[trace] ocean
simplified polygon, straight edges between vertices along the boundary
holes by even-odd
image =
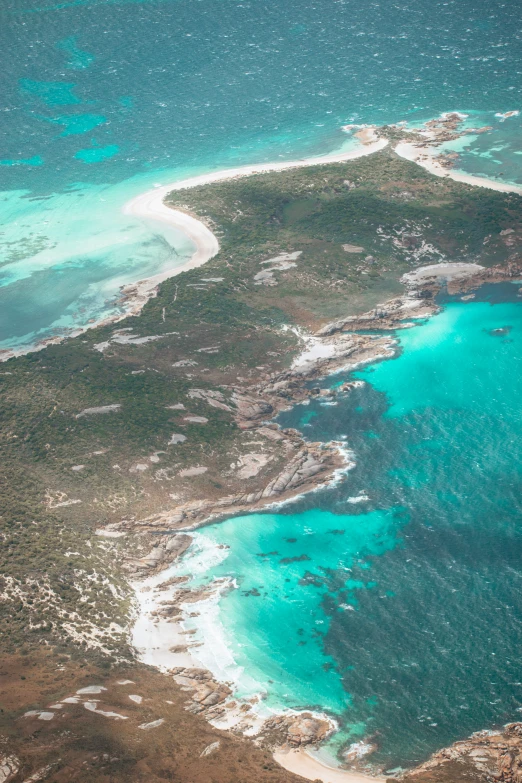
[[[195,174],[243,164],[299,158],[337,149],[347,137],[339,130],[344,123],[423,122],[445,111],[466,111],[471,125],[492,125],[491,132],[458,140],[464,171],[522,184],[521,118],[498,116],[519,108],[521,47],[517,4],[487,0],[383,0],[361,4],[352,0],[287,0],[283,3],[241,0],[5,0],[0,11],[0,41],[4,57],[0,166],[0,349],[19,349],[120,311],[118,287],[183,262],[193,249],[180,234],[121,215],[122,205],[143,190]],[[458,737],[517,718],[522,702],[520,677],[522,546],[520,530],[520,366],[522,326],[518,289],[508,285],[482,291],[479,302],[447,301],[443,313],[400,335],[400,355],[356,373],[366,384],[329,407],[316,401],[280,416],[282,425],[299,427],[312,440],[344,439],[356,455],[357,466],[336,486],[267,513],[231,519],[201,532],[183,567],[222,543],[231,547],[198,578],[228,577],[237,583],[209,607],[207,623],[222,654],[218,662],[243,696],[266,690],[266,707],[317,708],[336,716],[341,727],[331,750],[368,738],[379,748],[371,758],[388,769],[413,764]]]
[[[191,572],[192,558],[209,563],[199,571],[199,583],[226,578],[236,582],[188,624],[207,636],[207,644],[195,654],[224,679],[234,681],[238,696],[266,693],[266,708],[316,709],[334,715],[342,728],[329,747],[332,754],[362,740],[378,747],[368,760],[387,769],[417,764],[434,751],[474,732],[518,719],[522,710],[521,654],[522,644],[522,454],[520,396],[522,392],[522,305],[518,283],[483,287],[473,302],[449,300],[441,314],[400,333],[397,357],[324,381],[327,388],[354,376],[365,384],[332,402],[311,401],[279,416],[280,425],[300,428],[311,441],[343,440],[355,452],[356,466],[335,486],[307,495],[276,510],[233,518],[201,530],[181,570]]]
[[[516,4],[472,0],[357,3],[353,0],[272,3],[229,0],[6,0],[0,11],[0,43],[4,56],[2,119],[0,127],[0,349],[24,349],[43,338],[67,333],[122,310],[117,298],[120,286],[152,275],[186,260],[192,249],[182,237],[157,225],[123,217],[121,207],[132,197],[149,188],[203,172],[244,164],[297,158],[336,150],[347,137],[339,129],[345,123],[421,122],[448,110],[471,111],[473,123],[493,125],[492,133],[473,138],[462,150],[462,164],[467,170],[522,183],[522,162],[517,145],[521,122],[517,116],[505,121],[494,114],[517,109],[520,83],[519,13]]]

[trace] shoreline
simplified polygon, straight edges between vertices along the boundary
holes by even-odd
[[[134,316],[143,307],[142,298],[148,298],[154,295],[156,287],[162,282],[183,272],[202,266],[219,252],[220,248],[217,237],[202,221],[183,211],[171,208],[165,204],[165,199],[171,192],[193,188],[209,184],[246,177],[259,174],[317,165],[322,165],[352,160],[372,154],[388,146],[388,140],[377,136],[376,132],[371,132],[360,139],[360,147],[346,151],[341,150],[325,155],[285,162],[247,165],[200,175],[153,188],[126,203],[123,208],[123,213],[143,220],[153,220],[165,223],[186,235],[194,243],[195,251],[189,260],[157,275],[123,286],[121,292],[131,300],[139,299],[139,310],[132,309]]]
[[[204,175],[153,189],[134,199],[125,206],[126,213],[141,219],[162,221],[183,232],[194,242],[196,248],[190,259],[172,270],[168,270],[158,275],[128,286],[122,289],[128,303],[133,301],[138,313],[150,297],[155,295],[156,286],[164,280],[189,269],[196,268],[204,264],[219,252],[219,243],[215,235],[203,222],[180,210],[170,209],[163,200],[167,193],[217,181],[252,175],[252,174],[313,165],[320,165],[352,159],[370,154],[386,147],[389,142],[385,139],[374,140],[375,132],[372,128],[367,135],[373,140],[364,148],[344,153],[301,161],[225,170],[208,175]],[[150,579],[155,582],[143,586],[141,608],[139,623],[145,612],[151,613],[166,610],[164,615],[165,621],[148,618],[148,625],[142,633],[149,638],[145,651],[151,654],[149,665],[160,667],[154,662],[158,649],[161,654],[174,654],[172,647],[185,647],[185,651],[180,650],[179,654],[186,657],[177,660],[177,664],[182,670],[174,676],[185,690],[201,687],[201,680],[207,683],[204,687],[206,695],[198,702],[209,700],[207,705],[212,709],[220,704],[221,694],[226,698],[226,683],[222,689],[210,687],[210,680],[200,675],[194,678],[188,677],[185,670],[189,667],[195,670],[194,661],[190,655],[190,632],[183,628],[183,620],[176,622],[177,618],[170,612],[170,608],[178,608],[180,600],[175,601],[174,593],[178,592],[177,588],[172,590],[170,607],[168,600],[148,601],[148,597],[152,597],[152,591],[168,578],[167,574],[172,568],[173,564]],[[320,377],[344,370],[348,371],[356,366],[366,362],[373,362],[391,354],[374,349],[379,347],[379,341],[373,343],[367,342],[361,349],[362,343],[358,343],[356,350],[360,353],[366,350],[368,357],[361,359],[359,354],[354,366],[353,358],[348,360],[344,354],[328,353],[315,361],[314,347],[306,344],[294,363],[288,377],[299,380],[302,386],[311,378],[310,369]],[[276,755],[285,756],[284,760],[293,766],[286,768],[312,780],[321,779],[326,783],[335,783],[342,781],[357,783],[370,780],[377,781],[384,779],[328,766],[301,749],[297,751],[290,750],[286,754],[280,749],[276,751]],[[401,303],[394,311],[392,307],[391,321],[394,325],[384,328],[399,328],[395,319],[400,315],[401,320],[407,315],[412,318],[419,317],[416,313],[424,307],[424,315],[438,311],[431,301],[428,305],[406,292],[397,301]],[[320,333],[322,339],[317,342],[321,346],[335,346],[335,338],[340,337],[345,328],[357,329],[357,322],[364,321],[364,315],[328,325],[315,335],[309,337],[316,341]],[[289,484],[287,501],[294,499],[297,495],[312,491],[321,486],[326,486],[332,482],[332,464],[326,466],[327,478],[324,484],[324,472],[321,476],[323,483],[307,483],[296,488]],[[239,506],[232,507],[222,504],[219,514],[227,517],[239,513]],[[259,387],[249,387],[241,392],[268,395],[266,382]],[[250,512],[258,509],[261,497],[252,501],[247,498],[243,501],[246,506],[245,511]],[[436,277],[440,280],[444,275],[449,265],[442,264],[427,268],[436,270]],[[279,505],[284,501],[279,496],[268,501],[263,494],[262,507],[266,508],[268,504]],[[178,526],[177,530],[163,531],[171,534],[179,532],[183,535],[188,528],[184,526]],[[441,171],[437,176],[451,176],[451,172],[447,172],[444,167],[434,161]],[[224,725],[216,713],[215,724],[220,728],[227,728],[235,724]],[[168,660],[162,665],[163,671],[172,669],[174,661]],[[505,187],[492,187],[489,180],[482,180],[488,184],[482,185],[490,188],[504,191]],[[219,520],[209,515],[205,509],[203,515],[211,523]],[[126,313],[105,322],[118,321],[130,314]],[[304,397],[291,399],[290,406],[304,400]],[[256,421],[247,428],[260,427],[262,422]],[[223,583],[219,588],[218,593],[231,586]],[[168,594],[164,592],[158,599],[170,598]],[[281,383],[278,378],[272,378],[271,383]],[[312,720],[321,720],[320,716],[314,715]],[[240,713],[242,704],[238,709],[239,718],[244,717]],[[197,602],[193,602],[191,608],[197,607]],[[508,188],[509,192],[519,192],[514,190]],[[384,303],[385,310],[390,303]],[[196,522],[195,526],[206,524]],[[176,624],[182,629],[176,631]],[[343,469],[338,467],[334,473]],[[411,289],[415,289],[414,280]],[[170,555],[175,555],[169,548]],[[227,714],[232,717],[232,710]],[[92,324],[89,328],[100,324]],[[157,638],[153,637],[157,630]],[[414,274],[422,271],[417,269]],[[415,160],[418,165],[424,165]],[[381,338],[381,348],[384,338]],[[304,444],[302,436],[300,441]],[[334,338],[329,342],[333,334]],[[214,701],[214,695],[218,700]],[[276,408],[274,415],[278,412]]]
[[[501,192],[522,195],[522,187],[511,183],[504,183],[475,175],[471,175],[459,170],[454,170],[446,168],[436,159],[439,154],[436,146],[419,147],[413,142],[403,142],[398,143],[393,150],[401,157],[420,166],[437,177],[448,178],[460,183],[489,189]]]
[[[230,659],[218,671],[197,655],[198,646],[208,643],[195,637],[193,655],[190,649],[191,634],[198,632],[204,636],[204,628],[188,629],[185,622],[199,607],[213,611],[222,592],[235,587],[230,579],[215,585],[197,586],[190,582],[198,577],[198,570],[189,570],[190,576],[182,575],[179,558],[192,544],[194,530],[239,513],[251,513],[270,506],[275,507],[317,489],[317,485],[307,485],[290,492],[288,497],[260,505],[256,500],[241,507],[199,508],[202,514],[192,525],[182,513],[178,525],[170,525],[169,534],[180,535],[189,540],[182,552],[152,577],[133,583],[142,611],[138,620],[143,626],[133,639],[135,646],[141,648],[140,660],[174,675],[175,680],[187,691],[199,687],[200,672],[207,672],[220,701],[210,701],[208,710],[196,703],[194,711],[200,712],[216,729],[233,729],[251,737],[266,733],[267,710],[260,709],[263,699],[262,691],[242,702],[235,698],[230,675],[235,664],[230,649],[213,634],[210,643],[217,644],[222,660]],[[330,324],[311,337],[323,346],[334,340],[342,340],[344,329],[370,328],[378,316],[380,330],[407,328],[415,324],[410,319],[431,317],[441,309],[433,300],[426,301],[418,298],[417,289],[428,287],[438,290],[443,284],[462,292],[491,279],[509,278],[510,273],[470,263],[443,263],[420,268],[402,278],[406,289],[402,297],[390,301],[369,313]],[[323,737],[315,737],[298,746],[286,744],[283,736],[277,745],[274,758],[287,769],[305,778],[331,783],[362,783],[383,781],[387,778],[331,766],[307,752],[305,745],[316,746],[337,728],[329,717],[315,713],[282,709],[279,713],[268,709],[287,725],[306,714],[316,722],[329,724]],[[310,368],[322,378],[344,370],[349,372],[362,364],[392,357],[395,353],[397,341],[389,336],[385,337],[387,350],[374,341],[366,356],[320,356],[303,369],[299,360],[309,352],[310,335],[303,343],[302,350],[294,362],[294,372],[303,385],[310,379]],[[318,485],[324,487],[336,483],[350,465],[330,471],[326,482]],[[170,593],[159,593],[155,599],[149,592],[152,584],[157,586],[166,581]],[[144,617],[147,604],[155,603],[156,618]],[[150,520],[150,526],[158,533],[157,520]],[[180,583],[186,582],[184,596],[179,589]],[[304,401],[295,398],[290,401],[291,406]],[[231,698],[234,708],[226,708]],[[164,620],[158,616],[165,610]],[[350,390],[348,385],[340,393]],[[180,613],[173,618],[172,611]],[[196,672],[194,681],[190,672]]]
[[[348,160],[365,155],[386,147],[389,142],[385,139],[376,142],[376,129],[365,130],[366,146],[346,153],[340,153],[302,161],[242,167],[200,176],[157,188],[144,194],[125,206],[126,213],[145,219],[161,219],[182,231],[184,224],[194,231],[190,237],[196,243],[196,251],[190,260],[176,269],[173,274],[165,273],[164,278],[175,275],[189,268],[195,268],[209,259],[213,248],[220,249],[217,240],[207,226],[181,211],[168,208],[162,201],[170,192],[233,178],[309,165],[318,165]],[[307,335],[300,353],[292,365],[294,376],[299,376],[302,385],[311,378],[308,373],[310,367],[319,367],[319,376],[324,377],[344,369],[348,370],[358,364],[384,359],[396,352],[389,350],[394,341],[388,340],[387,351],[374,345],[369,357],[358,361],[346,360],[339,364],[335,351],[314,357],[315,361],[309,361],[311,345],[318,341],[323,348],[331,335],[339,337],[345,327],[358,328],[354,318],[324,328],[316,335]],[[174,670],[174,677],[185,690],[194,689],[194,681],[186,674],[191,670],[202,672],[195,647],[193,658],[190,652],[190,631],[184,626],[182,613],[176,619],[169,618],[164,641],[154,645],[156,654],[163,656],[168,652],[168,664],[164,657],[163,669]],[[380,782],[383,778],[331,767],[307,753],[304,749],[286,751],[280,747],[275,752],[276,760],[288,769],[310,780],[320,779],[325,783],[362,783],[371,780]],[[213,524],[221,518],[243,513],[250,513],[268,507],[266,501],[260,504],[258,499],[247,500],[244,505],[224,504],[218,509],[212,508],[200,509],[193,525],[187,525],[187,517],[182,514],[183,525],[175,525],[171,533],[178,531],[185,534],[206,524]],[[224,708],[215,709],[211,698],[209,714],[205,716],[215,727],[227,729],[243,730],[243,734],[254,736],[259,733],[266,717],[254,716],[255,709],[250,711],[250,721],[245,721],[245,712],[241,712],[241,705],[223,715]],[[415,280],[404,280],[406,291],[396,302],[397,306],[391,317],[392,325],[382,328],[397,328],[397,318],[416,317],[415,308],[420,309],[421,317],[435,313],[439,309],[432,303],[422,302],[417,298]],[[449,281],[457,271],[464,271],[465,275],[486,273],[485,268],[464,264],[460,265],[440,264],[434,270],[436,284],[446,275]],[[289,498],[274,499],[270,505],[275,506],[318,488],[317,484],[290,491]],[[176,560],[154,578],[156,585],[166,580],[174,573],[176,566]],[[473,178],[471,183],[513,192],[513,188],[478,178]],[[218,601],[222,589],[230,589],[231,585],[216,585],[213,597],[208,592],[200,597],[201,601]],[[158,667],[158,659],[150,645],[145,643],[145,662]],[[404,147],[414,149],[413,144],[402,142],[393,146],[400,156],[405,157]],[[178,592],[175,587],[170,596],[178,612],[183,601],[173,595]],[[163,625],[161,618],[150,624],[150,630],[161,635],[159,627]],[[434,162],[437,176],[452,175],[440,165]],[[190,598],[186,606],[193,610],[197,608],[197,598]],[[248,393],[263,394],[265,389],[250,388],[243,390]],[[424,156],[420,149],[411,161],[423,165],[416,159]],[[224,693],[223,702],[229,696],[234,699],[233,692]],[[135,584],[135,589],[141,592],[144,583]],[[229,684],[220,676],[219,682],[227,688]],[[321,483],[323,487],[332,482],[334,476],[330,475],[327,484]],[[294,398],[290,404],[294,405],[303,400]],[[208,238],[212,236],[215,244]],[[334,474],[342,469],[337,468]]]
[[[302,720],[314,722],[318,742],[338,730],[337,722],[324,713],[262,706],[267,693],[260,682],[252,680],[251,687],[255,692],[250,697],[237,698],[234,693],[234,687],[242,673],[220,632],[220,628],[211,622],[222,593],[237,587],[233,579],[225,578],[213,583],[191,587],[190,578],[179,573],[181,564],[178,557],[168,568],[143,581],[132,583],[141,606],[137,621],[132,630],[132,643],[141,654],[139,658],[142,662],[170,675],[183,690],[191,693],[192,700],[185,709],[200,714],[212,727],[225,731],[230,730],[254,739],[274,729],[285,732],[292,728],[299,734]],[[193,556],[199,563],[198,573],[203,573],[206,567],[220,557],[218,546],[196,548],[200,540],[192,538],[188,548],[196,544]],[[196,613],[211,615],[207,630],[211,630],[211,638],[202,643],[193,635],[194,631],[186,626],[187,620]],[[207,641],[211,644],[202,657],[198,656],[198,648],[207,648]],[[173,612],[181,611],[180,615],[168,616]],[[215,666],[208,662],[209,656],[214,660]]]
[[[0,363],[14,357],[41,350],[50,345],[56,345],[67,339],[79,336],[89,329],[105,326],[139,314],[149,299],[155,296],[159,284],[183,272],[202,266],[219,252],[219,243],[217,238],[203,222],[180,210],[171,209],[163,201],[170,192],[252,175],[303,167],[343,162],[370,155],[383,149],[389,144],[387,139],[379,137],[372,127],[359,136],[360,147],[346,151],[340,149],[328,154],[284,162],[246,165],[195,176],[150,189],[126,203],[122,208],[123,214],[141,219],[161,222],[185,234],[195,244],[195,250],[189,260],[154,276],[127,283],[120,288],[120,303],[124,308],[124,312],[107,316],[85,326],[71,327],[68,333],[44,338],[31,345],[12,349],[0,348]]]
[[[305,779],[313,781],[320,780],[324,783],[382,783],[388,779],[381,776],[374,776],[361,772],[346,770],[340,767],[331,767],[302,748],[296,749],[279,748],[274,752],[273,757],[278,764],[287,770]]]
[[[210,622],[211,638],[205,638],[205,626],[187,627],[187,621],[193,613],[212,615],[223,592],[235,588],[233,578],[214,584],[198,585],[198,576],[210,561],[220,557],[217,546],[208,550],[198,549],[198,530],[233,515],[278,508],[298,497],[338,483],[344,474],[354,467],[354,455],[345,442],[321,444],[338,452],[340,462],[327,466],[326,474],[277,496],[245,502],[242,506],[197,507],[198,518],[191,524],[184,513],[178,516],[178,524],[172,523],[172,510],[165,521],[168,532],[180,541],[181,549],[167,566],[162,565],[150,576],[132,581],[139,607],[131,638],[140,661],[171,675],[184,690],[193,692],[188,711],[200,713],[215,728],[237,732],[252,738],[277,731],[277,742],[271,742],[277,762],[284,758],[282,766],[305,778],[331,783],[380,783],[384,778],[332,767],[307,753],[303,744],[319,747],[325,739],[339,729],[334,717],[314,711],[264,707],[265,689],[262,683],[255,683],[255,694],[239,700],[234,693],[236,662],[230,649]],[[342,371],[349,372],[364,364],[393,357],[397,342],[385,334],[379,338],[362,338],[354,357],[352,348],[346,353],[347,340],[352,346],[352,337],[335,334],[322,336],[302,335],[303,344],[288,374],[299,379],[303,389],[310,376],[324,378]],[[197,565],[185,576],[181,558],[186,554],[190,557],[191,549]],[[311,341],[329,347],[325,356],[320,350],[314,359],[309,358]],[[299,754],[292,753],[296,745],[287,745],[292,734],[305,740],[298,740]],[[287,409],[309,398],[285,401],[281,408]],[[361,381],[348,381],[340,394],[360,385]],[[150,519],[151,528],[158,535],[157,519]],[[411,297],[406,291],[407,313],[411,311]],[[218,651],[219,665],[213,666],[211,661]],[[415,299],[421,308],[421,315],[425,313],[425,304]],[[300,434],[299,439],[306,448],[318,444],[306,444]],[[198,647],[202,647],[202,658],[198,654]],[[403,315],[399,306],[396,313]],[[193,638],[194,631],[200,635]]]
[[[373,132],[360,139],[360,147],[343,152],[342,150],[325,155],[285,162],[247,165],[199,175],[157,187],[147,191],[124,205],[123,213],[140,219],[160,221],[185,234],[195,245],[195,251],[189,260],[182,264],[155,276],[129,284],[121,289],[125,295],[128,291],[132,298],[154,295],[156,286],[165,280],[188,270],[200,267],[216,255],[220,249],[218,239],[202,221],[182,211],[167,206],[164,200],[171,192],[193,188],[209,184],[246,177],[258,174],[280,171],[296,168],[348,161],[369,155],[384,149],[388,144],[388,140],[379,137]]]
[[[469,174],[453,167],[459,157],[459,153],[437,151],[446,143],[469,134],[479,134],[491,130],[491,127],[459,129],[461,125],[469,116],[458,112],[445,112],[438,117],[426,122],[419,128],[403,128],[405,134],[415,134],[418,138],[414,141],[400,140],[394,146],[394,151],[401,157],[420,166],[436,177],[448,178],[460,183],[478,187],[486,188],[500,192],[522,194],[522,185],[508,182],[502,182],[482,176]],[[507,113],[504,117],[512,116],[516,113]]]
[[[422,138],[422,142],[401,140],[394,142],[378,134],[381,127],[372,125],[348,125],[340,128],[359,140],[360,146],[347,151],[339,150],[323,155],[283,162],[246,165],[199,175],[152,188],[126,203],[121,210],[124,214],[138,219],[162,222],[186,235],[195,245],[195,251],[187,261],[150,277],[130,282],[120,287],[120,298],[114,303],[123,307],[125,311],[106,316],[85,326],[70,327],[65,333],[44,338],[28,346],[0,349],[0,363],[14,357],[27,354],[81,335],[90,329],[117,323],[128,317],[138,315],[149,299],[155,296],[158,287],[162,282],[183,272],[202,266],[219,252],[219,242],[213,232],[201,221],[189,214],[166,206],[163,199],[171,192],[258,174],[311,166],[345,162],[372,154],[390,146],[397,155],[420,166],[435,176],[470,185],[507,193],[522,195],[522,187],[513,183],[504,183],[459,171],[442,164],[437,158],[445,158],[436,149],[447,140],[441,134],[441,126],[449,124],[450,134],[468,116],[457,112],[445,112],[437,119],[429,120],[420,128],[407,129],[400,123],[389,127],[402,128],[405,134],[416,134]],[[467,130],[454,132],[453,139],[471,132]]]
[[[380,783],[384,778],[331,766],[306,752],[305,744],[315,747],[338,729],[334,719],[324,714],[303,710],[263,708],[264,686],[248,699],[238,700],[234,694],[234,670],[237,665],[229,648],[212,628],[211,639],[205,638],[205,628],[195,622],[196,630],[186,626],[192,612],[212,614],[223,592],[234,588],[233,580],[202,586],[197,584],[199,575],[205,567],[205,555],[210,560],[220,556],[218,552],[198,550],[198,540],[193,531],[232,515],[279,507],[301,495],[338,483],[343,474],[354,466],[353,455],[345,443],[340,444],[344,464],[329,468],[325,482],[297,487],[286,496],[261,502],[255,500],[239,508],[202,509],[203,517],[188,526],[186,516],[182,513],[179,526],[170,524],[169,532],[185,538],[182,550],[168,565],[147,578],[134,581],[133,585],[140,607],[138,617],[132,631],[132,640],[141,661],[171,674],[184,690],[195,691],[195,700],[187,709],[200,713],[216,728],[235,731],[254,738],[269,731],[279,721],[278,729],[290,729],[288,737],[280,734],[274,754],[275,760],[287,769],[305,778],[331,783]],[[321,335],[302,335],[303,345],[288,374],[299,379],[303,388],[310,376],[324,378],[342,371],[349,372],[364,364],[394,357],[397,340],[387,335],[372,339],[362,338],[355,351],[352,347],[346,356],[346,341],[352,346],[354,334],[342,335],[342,323],[328,325],[335,331],[331,335],[327,327]],[[391,302],[391,318],[398,328],[405,315],[422,317],[437,312],[438,308],[418,298],[407,289],[402,297]],[[317,733],[297,746],[287,744],[291,729],[299,733],[302,722],[312,721]],[[208,705],[199,698],[202,672],[209,673],[204,686],[214,686]],[[207,649],[201,658],[197,649],[209,645],[220,654],[220,666],[212,666]],[[189,575],[184,574],[180,559],[186,553],[189,557],[192,544],[196,568],[189,567]],[[310,359],[310,342],[327,350]],[[340,393],[348,392],[361,381],[348,381]],[[308,398],[286,401],[283,407],[288,408]],[[159,533],[156,520],[151,520],[152,529]],[[266,390],[248,389],[249,393],[260,392],[266,394]],[[191,640],[194,631],[200,635]]]

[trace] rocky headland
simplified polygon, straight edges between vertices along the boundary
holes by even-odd
[[[467,739],[460,741],[434,754],[428,761],[416,768],[405,773],[401,779],[421,783],[431,783],[435,781],[442,783],[464,783],[468,781],[494,781],[500,783],[522,783],[522,723],[514,721],[497,730],[477,732]]]

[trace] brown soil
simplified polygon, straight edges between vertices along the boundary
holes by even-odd
[[[53,654],[51,650],[3,658],[0,670],[0,736],[2,756],[15,756],[20,762],[18,774],[8,778],[9,783],[20,783],[49,765],[53,767],[40,779],[53,783],[85,782],[116,783],[175,781],[181,783],[246,783],[250,781],[273,783],[296,783],[301,779],[280,768],[273,760],[269,752],[258,749],[249,741],[212,728],[205,720],[185,711],[186,696],[170,677],[140,665],[113,670],[109,672]],[[127,720],[116,720],[87,711],[83,704],[64,704],[63,709],[48,710],[49,706],[75,694],[76,690],[94,684],[103,685],[107,690],[99,694],[79,698],[98,700],[97,709],[125,715]],[[57,714],[49,721],[23,715],[29,710],[46,710]],[[164,718],[164,723],[155,728],[139,730],[139,725]],[[130,693],[142,696],[142,704],[136,704],[128,698]],[[200,756],[206,748],[217,741],[220,745],[205,756]],[[134,684],[118,685],[118,680],[132,679]]]

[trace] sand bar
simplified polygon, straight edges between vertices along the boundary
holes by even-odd
[[[331,767],[320,761],[302,749],[291,750],[279,749],[274,754],[275,761],[289,771],[309,780],[320,780],[324,783],[380,783],[387,780],[383,777],[374,777],[357,772]]]

